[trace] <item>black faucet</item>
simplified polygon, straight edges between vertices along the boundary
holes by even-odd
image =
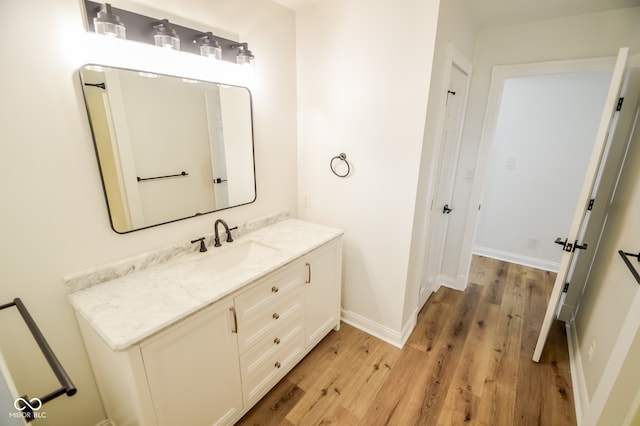
[[[220,219],[217,219],[214,225],[214,232],[215,236],[214,241],[214,246],[217,247],[221,247],[221,245],[218,228],[218,224],[220,224],[220,223],[224,226],[227,237],[226,241],[229,242],[233,242],[233,239],[231,235],[230,229],[224,220]],[[230,228],[233,229],[237,229],[237,227],[233,227],[235,228]]]
[[[207,250],[205,243],[205,237],[201,237],[203,238],[196,239],[191,241],[192,244],[198,242],[200,242],[200,247],[199,251],[202,252],[206,252]]]

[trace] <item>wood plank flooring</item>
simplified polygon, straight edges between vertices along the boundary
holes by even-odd
[[[482,257],[474,257],[469,284],[465,292],[442,288],[431,296],[419,314],[417,326],[402,350],[343,323],[340,332],[331,332],[320,344],[250,411],[239,421],[238,425],[443,425],[576,425],[565,331],[562,323],[555,323],[540,363],[534,363],[531,358],[555,274]]]

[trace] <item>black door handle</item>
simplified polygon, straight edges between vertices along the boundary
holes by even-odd
[[[575,249],[573,244],[568,242],[566,238],[563,240],[559,237],[553,242],[555,243],[563,246],[563,250],[567,252],[573,252]]]
[[[559,237],[553,242],[556,244],[562,245],[564,247],[566,244],[567,240],[565,237],[564,241]]]
[[[575,251],[577,249],[586,250],[588,246],[588,244],[586,243],[579,245],[577,239],[574,244],[573,251]]]
[[[449,208],[448,204],[445,204],[443,208],[443,214],[448,214],[452,212],[454,210],[451,208]]]

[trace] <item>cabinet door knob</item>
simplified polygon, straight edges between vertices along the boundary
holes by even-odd
[[[276,362],[274,365],[275,367],[279,369],[281,367],[281,363],[280,362]]]
[[[279,290],[279,288],[275,286],[274,285],[271,289],[271,290],[273,293],[277,293]]]
[[[278,343],[279,345],[281,341],[280,339],[276,337],[274,340],[274,344],[278,345]]]
[[[278,317],[280,317],[278,313],[274,313],[273,316],[273,318],[276,320],[280,318]]]

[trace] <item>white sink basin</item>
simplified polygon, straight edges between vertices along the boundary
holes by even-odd
[[[203,266],[218,272],[223,272],[237,268],[247,266],[277,252],[278,249],[250,240],[241,242],[220,247],[210,247],[207,255],[198,261]]]

